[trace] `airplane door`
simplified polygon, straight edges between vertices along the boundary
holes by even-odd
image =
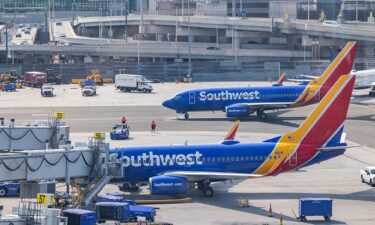
[[[195,95],[194,91],[190,91],[189,94],[189,104],[195,104]]]
[[[291,156],[289,160],[289,166],[296,166],[298,162],[298,158],[297,151],[294,153],[293,154],[294,148],[292,146],[288,145],[289,155],[290,156]]]

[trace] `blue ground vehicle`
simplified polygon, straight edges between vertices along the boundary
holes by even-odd
[[[299,202],[299,215],[298,219],[304,222],[307,221],[306,216],[323,216],[326,221],[330,221],[330,219],[332,216],[332,199],[330,198],[301,198]]]
[[[104,222],[107,220],[112,220],[122,222],[133,222],[138,220],[138,217],[144,217],[148,221],[153,222],[156,215],[156,212],[154,208],[146,206],[142,206],[132,205],[128,203],[124,202],[100,202],[95,204],[96,211],[97,217],[99,223]]]
[[[110,136],[111,140],[121,140],[129,138],[129,126],[126,124],[116,124],[112,129],[111,133],[110,131]]]
[[[19,196],[20,192],[20,184],[18,183],[0,183],[0,197],[11,196]]]
[[[14,83],[4,83],[3,87],[3,91],[7,91],[5,92],[12,91],[16,91],[16,84]]]

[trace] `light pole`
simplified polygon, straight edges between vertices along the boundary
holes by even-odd
[[[308,16],[308,22],[310,19],[310,0],[308,0],[308,13],[307,18]]]
[[[99,20],[99,33],[100,43],[100,47],[102,47],[102,17],[101,19],[102,15],[102,6],[100,6],[99,11],[100,11]]]
[[[125,6],[126,4],[125,17],[125,41],[127,44],[127,38],[128,34],[127,33],[128,17],[129,5],[129,1],[127,0]]]
[[[188,75],[191,76],[191,45],[190,28],[190,0],[188,0]]]

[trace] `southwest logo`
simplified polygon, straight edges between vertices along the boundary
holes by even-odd
[[[223,91],[216,93],[208,93],[205,91],[201,91],[203,92],[199,92],[199,100],[202,101],[213,101],[232,100],[247,100],[260,99],[260,93],[259,91],[247,92],[235,92]]]

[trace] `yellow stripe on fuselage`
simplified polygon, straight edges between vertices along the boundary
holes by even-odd
[[[343,75],[339,79],[332,88],[323,99],[320,104],[317,105],[313,111],[307,118],[300,126],[297,130],[293,131],[282,136],[275,146],[273,151],[271,155],[273,157],[267,159],[254,173],[264,175],[271,173],[275,169],[282,163],[284,159],[291,156],[295,151],[299,144],[305,136],[310,129],[323,113],[325,109],[329,107],[330,103],[336,95],[339,90],[348,79],[350,77],[347,75]]]
[[[315,96],[316,92],[320,89],[323,84],[329,77],[333,71],[350,50],[356,42],[348,42],[344,48],[331,64],[328,67],[321,76],[311,81],[307,86],[303,92],[298,98],[295,102],[295,103],[291,105],[291,107],[296,106],[298,106],[310,100]],[[305,95],[307,95],[304,100],[303,102],[299,103]]]

